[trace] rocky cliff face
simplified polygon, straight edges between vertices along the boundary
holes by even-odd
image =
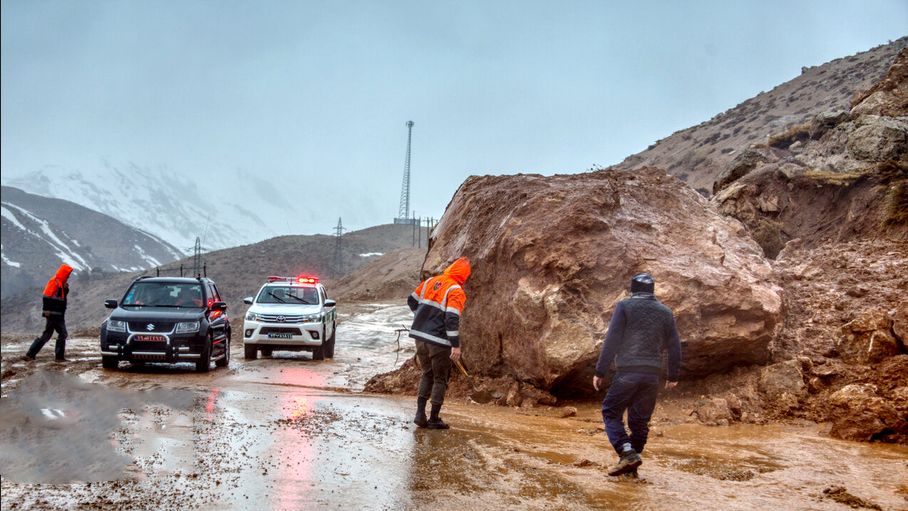
[[[641,166],[658,166],[687,182],[691,186],[708,195],[725,167],[752,146],[766,143],[769,138],[791,126],[807,123],[816,116],[829,111],[850,111],[854,101],[866,103],[856,114],[881,113],[879,109],[870,105],[890,105],[882,115],[898,115],[898,104],[904,109],[905,103],[892,102],[891,95],[905,88],[904,80],[881,80],[889,71],[897,55],[908,46],[908,36],[852,56],[840,58],[819,66],[803,68],[801,75],[770,90],[753,97],[705,122],[679,131],[655,143],[646,150],[628,157],[616,167],[622,169],[631,169]]]
[[[615,302],[625,297],[629,276],[646,269],[657,278],[657,295],[674,310],[684,341],[683,371],[688,377],[723,371],[735,365],[767,362],[782,308],[780,290],[760,250],[737,221],[720,216],[698,193],[658,169],[643,169],[634,173],[607,171],[577,175],[546,177],[532,175],[471,177],[459,189],[433,234],[423,270],[437,272],[458,255],[470,256],[474,271],[466,286],[468,301],[461,328],[465,361],[474,373],[490,377],[509,376],[543,389],[565,392],[585,391]]]

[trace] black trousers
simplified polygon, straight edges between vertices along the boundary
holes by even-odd
[[[48,317],[47,316],[45,329],[41,335],[34,340],[27,353],[29,357],[34,358],[43,347],[50,339],[55,331],[58,333],[55,348],[55,359],[64,359],[65,343],[68,336],[65,321],[65,317],[61,315],[53,315]]]
[[[422,373],[417,395],[423,399],[429,400],[434,405],[442,405],[444,400],[450,374],[452,362],[450,358],[452,348],[416,339],[416,353]]]

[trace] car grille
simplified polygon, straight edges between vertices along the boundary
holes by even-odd
[[[132,354],[131,358],[135,360],[160,361],[166,360],[166,356],[163,354]]]
[[[271,333],[289,333],[293,335],[301,335],[302,331],[298,328],[274,327],[262,327],[260,331],[261,334],[264,335]]]
[[[163,351],[167,350],[168,346],[165,342],[151,342],[137,341],[133,340],[130,344],[131,351]]]
[[[257,314],[259,320],[263,322],[272,323],[298,323],[302,321],[303,315],[288,315],[266,314]]]
[[[174,327],[174,322],[144,321],[131,321],[128,323],[130,331],[140,333],[168,333],[172,331]],[[149,324],[154,325],[154,329],[150,330],[147,328]]]

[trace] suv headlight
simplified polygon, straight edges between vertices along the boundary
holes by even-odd
[[[189,333],[198,332],[200,325],[198,321],[194,321],[192,322],[181,322],[177,323],[176,329],[176,333]]]
[[[323,313],[318,313],[316,314],[311,314],[302,316],[302,323],[308,323],[319,322],[323,319],[324,315]]]
[[[257,315],[253,312],[250,311],[246,313],[245,320],[252,321],[257,321]]]
[[[117,320],[107,319],[107,330],[110,332],[126,332],[126,322],[121,320]]]

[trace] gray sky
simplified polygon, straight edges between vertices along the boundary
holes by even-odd
[[[817,65],[906,35],[908,1],[489,2],[117,1],[2,0],[2,173],[21,174],[52,163],[90,173],[105,161],[163,167],[202,181],[221,171],[248,173],[296,189],[335,187],[333,195],[313,195],[311,205],[322,210],[301,232],[326,232],[339,215],[353,228],[388,222],[396,214],[405,149],[407,119],[414,119],[413,206],[420,215],[440,216],[457,186],[470,174],[530,172],[576,172],[617,162],[678,129],[693,125],[799,74],[801,66]]]

